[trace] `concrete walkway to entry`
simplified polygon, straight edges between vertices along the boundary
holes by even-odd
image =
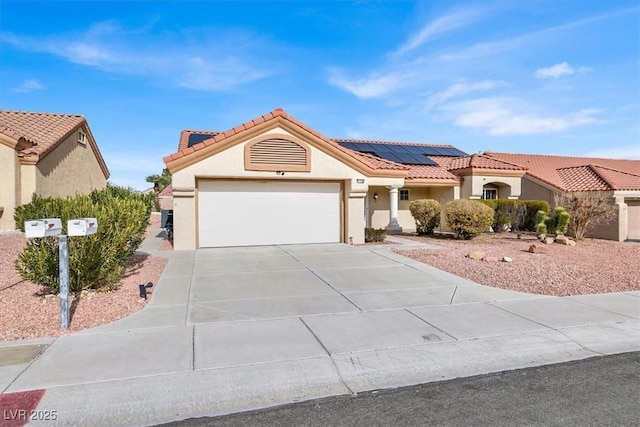
[[[151,238],[142,249],[170,259],[146,309],[115,323],[54,339],[0,344],[0,355],[17,354],[28,355],[0,365],[0,392],[9,393],[45,389],[37,409],[56,411],[58,425],[149,425],[194,417],[225,414],[315,398],[422,383],[611,354],[640,350],[640,292],[607,294],[559,298],[513,292],[479,285],[394,253],[391,245],[353,246],[337,244],[208,249],[193,251],[155,251],[158,243]]]

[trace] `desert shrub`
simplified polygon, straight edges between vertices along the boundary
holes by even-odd
[[[44,198],[34,195],[30,203],[17,208],[14,217],[17,227],[24,231],[24,220],[43,218],[61,218],[63,226],[63,233],[66,234],[67,220],[75,218],[94,217],[98,219],[98,232],[92,236],[69,237],[69,287],[72,292],[78,292],[86,288],[101,289],[113,289],[120,279],[127,260],[136,250],[142,242],[152,207],[153,199],[136,193],[133,190],[110,186],[103,190],[97,190],[88,195],[80,195],[64,198]],[[59,291],[58,254],[58,242],[56,236],[29,240],[23,251],[18,257],[15,263],[16,269],[22,278],[40,285],[53,292]]]
[[[413,216],[416,226],[416,230],[419,235],[429,235],[434,233],[434,229],[440,225],[440,219],[441,211],[440,204],[438,201],[431,199],[419,199],[421,200],[416,200],[410,203],[409,208],[412,216]]]
[[[494,210],[479,201],[469,200],[453,200],[444,205],[444,211],[448,226],[455,234],[457,238],[466,239],[470,239],[487,231],[493,222],[494,216]]]
[[[526,210],[524,219],[520,229],[533,232],[537,230],[538,221],[536,220],[537,212],[542,211],[547,215],[550,211],[550,207],[549,203],[543,200],[523,200],[524,205],[526,206]]]
[[[383,242],[386,238],[386,231],[383,229],[365,228],[365,242]]]
[[[559,235],[563,235],[567,232],[568,224],[569,226],[570,215],[563,207],[557,206],[550,215],[542,211],[538,211],[536,218],[537,224],[537,234],[542,235],[552,234]]]
[[[527,211],[527,208],[523,201],[507,199],[493,199],[489,200],[481,200],[480,202],[495,210],[494,211],[494,217],[492,227],[495,232],[502,232],[510,229],[515,230],[523,230]]]
[[[558,194],[555,199],[556,204],[563,206],[570,215],[569,225],[569,229],[577,240],[582,240],[586,235],[595,225],[611,221],[616,216],[616,208],[610,193],[598,191],[592,191],[588,192],[570,192]]]

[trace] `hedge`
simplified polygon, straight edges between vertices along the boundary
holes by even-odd
[[[484,204],[495,210],[492,227],[495,232],[506,231],[509,227],[513,230],[532,231],[536,231],[537,226],[536,217],[537,212],[541,210],[547,213],[551,210],[548,202],[540,200],[521,200],[499,199],[494,199],[490,200],[479,200]]]
[[[96,217],[98,222],[98,232],[92,236],[69,237],[69,287],[72,292],[78,292],[84,289],[114,289],[119,281],[129,257],[133,255],[142,242],[153,205],[153,194],[144,195],[127,188],[109,186],[105,189],[95,191],[88,195],[80,195],[64,198],[43,198],[34,194],[30,203],[17,208],[14,216],[16,227],[23,231],[25,220],[44,218],[61,218],[63,226],[63,234],[66,234],[67,220],[75,218]],[[59,292],[58,251],[58,238],[54,237],[30,239],[14,264],[16,269],[22,278],[42,286],[49,292]]]
[[[365,228],[365,242],[369,243],[370,242],[383,242],[386,238],[386,233],[385,229],[384,229]]]

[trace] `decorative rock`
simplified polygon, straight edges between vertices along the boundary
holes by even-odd
[[[555,242],[557,243],[566,245],[570,245],[570,243],[568,243],[572,240],[567,237],[562,235],[558,235],[557,237],[556,235]]]
[[[483,260],[483,261],[488,262],[497,262],[500,260],[496,257],[492,257],[488,256],[490,257],[485,257]]]
[[[530,246],[528,251],[531,253],[539,253],[543,254],[548,253],[548,248],[534,244],[530,245]]]
[[[574,246],[576,245],[576,241],[572,240],[573,239],[568,239],[567,245],[568,244],[570,246]]]
[[[481,260],[485,258],[486,257],[486,253],[482,251],[471,251],[465,256],[468,258],[475,260]]]
[[[502,260],[504,262],[512,262],[513,260],[512,258],[508,257],[503,257]]]
[[[552,237],[545,237],[543,241],[543,243],[548,244],[550,244],[554,242],[554,238]]]

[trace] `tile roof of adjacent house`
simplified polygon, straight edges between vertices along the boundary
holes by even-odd
[[[448,170],[456,170],[469,168],[484,169],[507,170],[526,170],[526,167],[521,166],[505,161],[489,157],[482,154],[474,154],[455,158],[451,160],[448,166]]]
[[[22,139],[29,145],[25,147],[19,146],[18,151],[18,157],[27,157],[35,154],[41,158],[48,153],[77,129],[83,126],[92,139],[91,131],[85,118],[81,115],[0,110],[0,133],[5,135],[17,141]],[[93,150],[106,178],[110,175],[105,162],[94,139]]]
[[[527,174],[561,190],[572,191],[621,190],[640,190],[640,160],[607,159],[601,158],[576,157],[529,154],[484,152],[484,155],[496,159],[519,165],[527,169]]]
[[[171,197],[172,195],[172,184],[168,184],[159,194],[158,192],[158,197]]]
[[[80,115],[75,115],[14,111],[0,110],[0,132],[14,139],[22,138],[31,144],[32,146],[22,151],[26,153],[33,153],[41,155],[47,152],[81,125],[86,122],[84,117]]]

